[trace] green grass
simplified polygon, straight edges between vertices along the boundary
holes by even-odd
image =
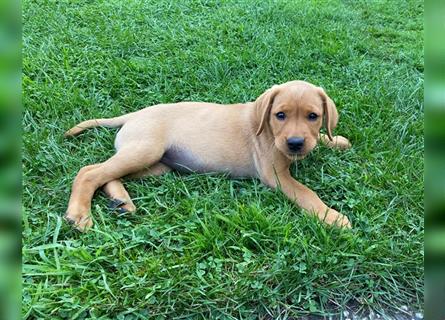
[[[400,305],[423,311],[423,6],[421,1],[153,1],[23,1],[23,88],[24,92],[23,211],[23,317],[48,318],[189,319],[294,319],[308,314],[341,316],[342,309],[371,310],[387,314],[400,313]],[[279,193],[271,191],[255,180],[230,180],[223,176],[169,174],[125,183],[139,210],[134,216],[118,216],[106,209],[107,199],[98,191],[93,203],[94,229],[85,235],[74,231],[62,220],[74,176],[82,166],[103,161],[113,154],[113,130],[93,129],[75,139],[63,140],[63,131],[82,120],[99,117],[112,117],[158,103],[193,100],[227,103],[251,101],[271,85],[299,78],[324,87],[337,104],[341,117],[336,133],[349,137],[354,147],[344,153],[321,147],[294,167],[297,179],[316,191],[327,204],[348,215],[355,226],[351,233],[328,228],[306,215]]]

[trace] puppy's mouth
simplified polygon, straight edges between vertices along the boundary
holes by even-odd
[[[285,151],[281,150],[280,150],[282,154],[283,154],[289,159],[293,161],[298,160],[300,160],[306,157],[309,152],[310,151],[305,150],[293,151],[286,148]]]
[[[308,152],[302,151],[295,151],[297,152],[288,151],[286,155],[288,158],[294,161],[295,160],[300,160],[306,157],[307,153]]]
[[[304,159],[312,150],[312,148],[308,148],[308,146],[303,147],[299,150],[290,150],[286,144],[279,144],[281,145],[276,145],[277,149],[287,158],[292,161]]]

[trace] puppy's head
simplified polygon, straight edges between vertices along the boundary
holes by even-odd
[[[320,130],[323,125],[323,117],[328,137],[332,140],[332,130],[336,127],[338,120],[338,114],[334,103],[321,88],[304,81],[292,81],[280,85],[276,85],[264,92],[255,102],[257,113],[259,120],[259,126],[256,134],[270,134],[273,136],[275,145],[284,155],[291,159],[296,159],[305,157],[316,146],[318,139]]]

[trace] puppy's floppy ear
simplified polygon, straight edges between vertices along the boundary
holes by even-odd
[[[327,131],[327,134],[330,140],[333,141],[332,131],[337,125],[339,116],[336,107],[334,103],[325,92],[321,87],[319,91],[322,101],[323,105],[324,119],[324,125]]]
[[[257,115],[260,120],[260,124],[256,133],[257,136],[260,135],[263,130],[265,125],[268,120],[271,108],[273,104],[273,101],[279,90],[278,91],[279,86],[275,85],[273,87],[267,90],[261,95],[260,95],[255,102]]]

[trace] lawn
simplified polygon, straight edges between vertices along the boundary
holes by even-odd
[[[423,310],[423,76],[423,3],[419,1],[39,1],[23,1],[23,292],[22,313],[24,318],[210,319],[297,319],[309,314],[342,318],[344,310],[360,313],[378,312],[382,317]],[[292,168],[297,179],[311,188],[328,204],[349,216],[354,226],[350,232],[327,227],[303,213],[283,195],[267,188],[255,180],[230,180],[221,175],[170,174],[125,183],[138,208],[137,214],[120,216],[107,208],[107,198],[99,191],[93,202],[94,229],[84,235],[74,230],[62,220],[73,179],[82,166],[103,161],[113,154],[114,130],[93,129],[76,138],[65,140],[62,133],[81,120],[115,116],[158,103],[188,100],[228,103],[252,101],[269,86],[298,78],[322,86],[337,104],[341,118],[335,133],[349,137],[354,147],[342,153],[320,146],[310,155]]]

